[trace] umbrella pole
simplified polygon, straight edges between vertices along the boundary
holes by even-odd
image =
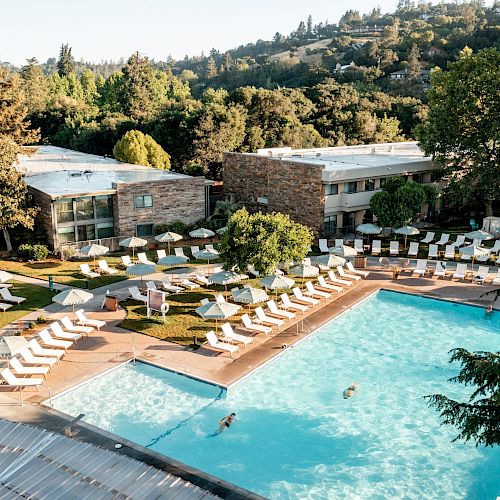
[[[170,241],[167,241],[168,249],[168,255],[170,255]]]

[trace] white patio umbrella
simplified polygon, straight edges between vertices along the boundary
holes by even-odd
[[[14,278],[13,277],[10,273],[9,273],[5,271],[1,270],[0,271],[0,283],[4,283]]]
[[[197,252],[194,252],[193,255],[196,259],[201,260],[207,260],[207,261],[209,265],[210,261],[219,257],[219,253],[216,253],[209,250],[204,249]]]
[[[277,295],[277,291],[291,288],[295,284],[294,280],[285,276],[279,275],[271,275],[263,277],[260,281],[260,284],[266,288],[266,289],[275,290]]]
[[[483,247],[481,247],[473,245],[468,245],[470,246],[465,246],[458,249],[458,252],[462,255],[467,255],[472,257],[472,263],[471,261],[472,271],[474,268],[474,259],[477,257],[485,255],[489,255],[489,250]]]
[[[137,264],[134,264],[127,267],[125,271],[127,275],[132,276],[139,276],[141,279],[141,286],[142,288],[143,276],[155,273],[156,269],[155,265],[141,263]]]
[[[79,250],[79,253],[85,255],[89,257],[94,257],[94,267],[95,265],[96,256],[101,256],[109,252],[109,247],[108,247],[101,245],[95,244],[91,244],[83,247]]]
[[[218,324],[217,323],[219,319],[227,319],[233,316],[238,313],[241,308],[239,305],[226,302],[221,303],[217,302],[210,302],[201,306],[200,306],[195,309],[196,313],[204,319],[215,319],[216,323],[216,331],[217,333]]]
[[[168,254],[170,254],[170,243],[172,243],[180,240],[184,237],[181,237],[183,236],[173,232],[166,232],[159,235],[155,236],[155,240],[159,242],[164,243],[166,242],[168,245]]]
[[[231,271],[223,271],[221,272],[217,272],[210,276],[209,281],[210,284],[216,284],[223,285],[225,289],[225,292],[227,292],[227,285],[230,284],[239,283],[243,279],[241,274],[236,273]]]
[[[349,246],[343,245],[340,246],[329,248],[329,252],[332,254],[343,257],[353,257],[357,256],[357,251],[353,248]]]
[[[261,303],[267,301],[269,297],[264,289],[260,289],[252,287],[244,287],[237,290],[232,290],[231,293],[234,301],[237,302],[243,303],[248,305]]]
[[[132,252],[133,252],[132,258],[134,259],[135,253],[135,248],[143,247],[147,244],[147,240],[141,238],[135,237],[129,237],[119,242],[119,245],[123,247],[132,248]]]
[[[380,234],[381,230],[383,229],[374,224],[369,223],[365,223],[357,226],[356,231],[363,234],[372,235]]]
[[[323,255],[311,257],[312,262],[315,263],[320,264],[327,267],[331,267],[342,266],[345,264],[346,260],[342,257],[336,255],[330,254],[323,254]]]
[[[289,273],[290,275],[303,278],[319,276],[319,268],[306,264],[301,264],[290,268]]]
[[[407,243],[407,236],[420,234],[419,233],[421,232],[416,228],[412,226],[410,226],[406,225],[408,226],[403,226],[395,230],[396,235],[397,234],[404,235],[404,246],[406,249]]]
[[[495,238],[490,234],[482,230],[477,230],[465,234],[464,236],[469,239],[474,240],[474,239],[485,240],[489,240]]]
[[[188,259],[187,257],[186,257],[174,255],[166,255],[168,256],[162,258],[158,260],[157,264],[160,265],[170,267],[187,264],[186,263]]]
[[[189,235],[193,238],[209,238],[215,236],[214,232],[208,229],[204,228],[199,228],[189,232]]]
[[[220,235],[224,234],[227,230],[227,226],[221,228],[216,230],[216,233]]]
[[[61,305],[66,306],[73,306],[73,317],[75,310],[75,305],[81,305],[86,303],[94,297],[92,293],[79,289],[68,289],[59,293],[52,298],[52,301]]]

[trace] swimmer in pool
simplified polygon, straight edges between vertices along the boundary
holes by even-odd
[[[360,385],[356,383],[352,383],[343,393],[344,400],[345,399],[347,399],[353,396],[355,392],[359,386]]]
[[[231,426],[235,419],[236,415],[235,413],[231,413],[230,415],[226,416],[219,421],[219,427],[216,433],[220,433]]]
[[[493,307],[491,303],[486,309],[485,312],[486,315],[489,316],[493,314]]]

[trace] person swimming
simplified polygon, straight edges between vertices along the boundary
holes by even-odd
[[[489,316],[493,314],[493,305],[491,304],[486,308],[485,313],[488,317]]]
[[[343,391],[343,398],[346,399],[352,397],[359,386],[360,385],[356,383],[352,383],[347,389]]]
[[[236,413],[231,413],[231,414],[222,418],[219,422],[219,427],[216,433],[220,433],[224,431],[225,429],[230,427],[234,421],[236,417]]]

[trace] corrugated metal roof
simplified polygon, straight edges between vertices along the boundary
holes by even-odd
[[[16,499],[21,497],[52,500],[63,499],[108,499],[112,498],[135,499],[218,499],[215,495],[177,477],[125,456],[51,432],[27,425],[0,419],[0,499]]]

